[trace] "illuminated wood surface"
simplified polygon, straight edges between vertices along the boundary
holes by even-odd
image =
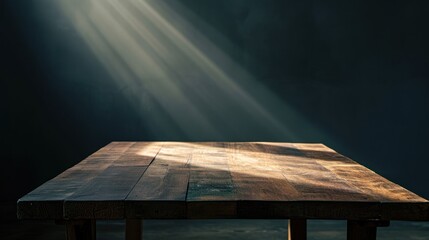
[[[55,219],[59,220],[108,219],[163,219],[192,218],[196,219],[219,218],[274,218],[297,219],[340,219],[351,220],[349,236],[369,232],[367,227],[362,230],[352,221],[429,220],[429,201],[386,179],[367,168],[321,144],[265,142],[112,142],[77,164],[18,200],[17,214],[19,219]],[[301,224],[293,228],[298,232],[306,226]]]
[[[100,218],[104,219],[123,218],[291,218],[295,217],[334,219],[429,220],[429,204],[427,200],[388,180],[350,159],[321,144],[312,144],[256,142],[112,142],[84,160],[28,194],[18,201],[18,214],[20,218],[64,219]]]

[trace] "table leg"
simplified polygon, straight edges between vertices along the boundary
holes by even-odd
[[[96,221],[94,220],[70,220],[72,221],[67,221],[65,222],[66,228],[66,239],[69,240],[95,240],[96,238]]]
[[[369,220],[365,221],[353,220],[348,220],[347,225],[347,240],[376,240],[377,227],[389,226],[389,221]]]
[[[126,219],[126,224],[125,239],[128,240],[141,240],[142,238],[142,220],[140,219]]]
[[[306,240],[307,238],[307,224],[306,219],[289,219],[288,226],[288,240]]]

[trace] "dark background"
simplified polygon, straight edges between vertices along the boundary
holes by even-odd
[[[386,177],[429,199],[428,148],[429,124],[429,45],[429,1],[347,1],[229,0],[203,1],[181,0],[182,4],[224,36],[233,47],[229,52],[234,60],[317,127],[328,133],[330,138],[315,139],[304,134],[297,140],[322,142]],[[125,95],[111,80],[107,72],[94,57],[78,34],[69,25],[66,18],[54,8],[49,0],[1,0],[0,5],[1,155],[0,180],[1,184],[0,199],[14,201],[43,182],[53,177],[111,141],[124,140],[223,140],[227,141],[272,140],[269,136],[253,134],[230,136],[226,139],[216,139],[204,135],[198,139],[176,136],[160,138],[152,133],[131,106]],[[297,124],[292,127],[298,132],[305,132],[304,126]],[[291,141],[287,137],[281,141]]]

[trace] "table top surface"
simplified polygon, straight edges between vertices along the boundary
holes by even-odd
[[[305,218],[328,219],[429,220],[429,201],[386,179],[367,168],[321,144],[266,142],[112,142],[77,164],[18,200],[18,217],[22,219],[65,219],[178,218]]]

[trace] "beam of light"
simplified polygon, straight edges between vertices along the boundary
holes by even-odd
[[[367,201],[371,197],[362,191],[363,186],[356,183],[356,185],[344,180],[341,175],[336,175],[329,170],[325,170],[324,174],[321,173],[318,162],[326,160],[317,156],[309,158],[292,154],[275,154],[274,156],[268,152],[254,149],[248,150],[240,148],[238,152],[231,148],[227,148],[220,146],[215,146],[211,143],[204,144],[200,143],[178,142],[164,142],[165,144],[158,153],[154,161],[153,165],[149,165],[149,169],[155,165],[169,166],[162,169],[167,172],[170,169],[187,169],[192,172],[197,172],[202,171],[206,173],[214,173],[219,176],[226,172],[228,177],[234,178],[234,175],[250,184],[256,184],[261,181],[270,182],[270,186],[276,186],[281,187],[280,182],[286,182],[294,188],[304,189],[303,194],[290,195],[289,197],[295,197],[300,200],[307,199],[314,200],[315,198],[326,199],[327,195],[322,193],[325,189],[329,189],[336,194],[335,196],[345,201],[351,196],[358,197],[363,201]],[[380,191],[376,193],[377,197],[394,201],[401,199],[409,199],[410,195],[402,191],[402,187],[392,185],[395,189],[391,191]],[[352,171],[365,172],[370,170],[363,167],[356,170],[356,163],[346,164],[334,160],[333,164],[337,166],[343,166]],[[148,152],[145,148],[135,155],[151,158],[153,154]],[[260,144],[273,147],[279,146],[278,144],[259,142],[253,144]],[[317,143],[310,145],[303,145],[307,149],[318,149]],[[363,180],[364,183],[370,185],[377,185],[378,183]],[[336,152],[330,149],[323,148],[323,152]],[[239,186],[239,183],[233,181],[234,185]],[[331,181],[334,177],[336,181]],[[331,174],[335,176],[328,176]]]
[[[299,140],[299,133],[310,132],[317,139],[324,134],[258,82],[237,64],[232,59],[169,6],[161,1],[141,0],[120,1],[116,0],[82,0],[77,2],[59,0],[58,4],[94,55],[106,69],[134,106],[133,110],[139,113],[145,125],[149,126],[160,139],[181,139],[185,137],[191,140],[208,139],[215,140],[250,139],[254,136],[261,136],[268,140]]]

